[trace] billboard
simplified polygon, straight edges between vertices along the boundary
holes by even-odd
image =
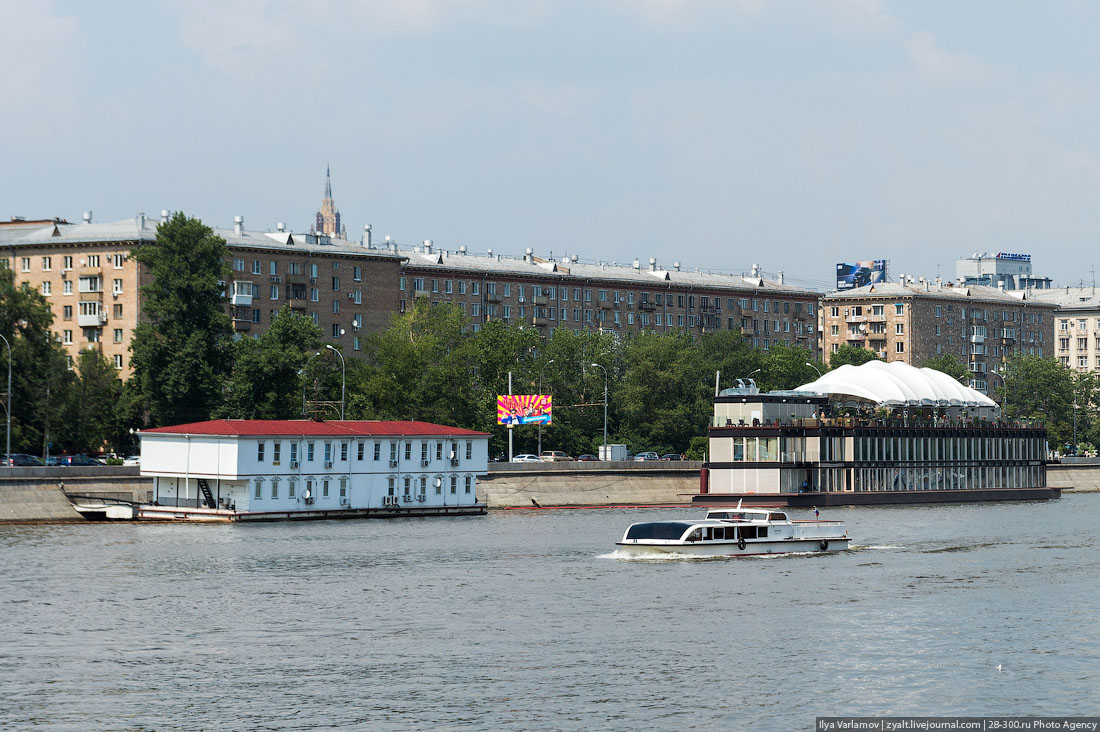
[[[836,290],[846,290],[886,281],[886,260],[870,260],[850,263],[837,263],[836,268]]]
[[[497,423],[504,425],[540,424],[550,424],[552,413],[552,397],[548,395],[497,395]]]

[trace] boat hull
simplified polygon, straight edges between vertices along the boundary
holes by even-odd
[[[850,540],[846,537],[828,537],[830,538],[795,539],[772,541],[746,541],[743,549],[735,542],[648,543],[643,541],[632,541],[618,542],[617,546],[637,554],[666,555],[685,555],[711,557],[724,557],[772,555],[795,553],[828,553],[848,550]]]

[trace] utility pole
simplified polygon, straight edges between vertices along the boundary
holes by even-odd
[[[509,421],[508,428],[508,457],[509,463],[513,460],[513,423]],[[508,393],[510,397],[512,394],[512,371],[508,371]]]

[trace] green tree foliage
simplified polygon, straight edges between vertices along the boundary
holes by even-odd
[[[81,351],[77,365],[77,377],[71,387],[68,402],[66,425],[69,432],[66,449],[80,452],[97,453],[106,448],[116,448],[114,441],[119,438],[120,428],[118,424],[122,402],[122,383],[113,364],[96,350]]]
[[[47,443],[55,441],[54,429],[63,424],[67,391],[73,379],[67,368],[67,358],[50,333],[53,316],[44,297],[26,284],[15,287],[14,276],[5,261],[0,263],[0,332],[8,341],[11,347],[12,395],[5,395],[5,403],[11,399],[12,452],[44,453]],[[0,390],[7,392],[8,349],[0,341]],[[6,422],[0,428],[0,447],[6,442]]]
[[[926,360],[920,365],[924,368],[928,368],[943,372],[961,383],[966,383],[969,373],[966,363],[953,354],[943,354],[943,355],[932,357]]]
[[[850,344],[843,344],[839,346],[837,351],[829,355],[828,360],[828,365],[830,370],[846,364],[854,365],[858,366],[876,359],[875,354],[870,350]]]
[[[1008,357],[1003,370],[1005,381],[993,390],[999,402],[1006,406],[1005,411],[1009,416],[1040,419],[1046,421],[1051,447],[1065,446],[1073,441],[1074,404],[1077,399],[1078,439],[1092,431],[1092,423],[1089,406],[1094,400],[1096,393],[1095,379],[1090,374],[1078,374],[1054,358],[1029,355]]]
[[[158,226],[156,243],[135,248],[133,256],[148,272],[151,282],[143,287],[143,320],[135,329],[131,347],[134,378],[145,401],[153,424],[158,425],[204,420],[220,405],[225,380],[229,373],[232,348],[232,326],[225,309],[226,299],[221,281],[228,279],[228,250],[224,241],[200,221],[178,212]]]
[[[309,357],[321,349],[322,329],[311,320],[293,313],[287,306],[276,313],[271,325],[258,339],[244,338],[233,345],[233,370],[225,389],[224,402],[215,411],[215,416],[244,419],[288,419],[302,416],[303,379],[309,379],[316,371],[298,375]]]
[[[773,345],[763,356],[762,378],[759,384],[762,390],[789,390],[811,382],[817,379],[816,359],[811,351],[805,348],[781,345]]]

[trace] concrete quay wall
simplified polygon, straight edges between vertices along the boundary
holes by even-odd
[[[542,506],[599,506],[647,504],[687,504],[699,490],[699,472],[702,462],[641,462],[637,463],[571,462],[538,464],[508,463],[491,465],[487,476],[478,482],[479,497],[491,508],[508,508]]]
[[[1092,463],[1070,463],[1064,462],[1060,464],[1050,464],[1047,468],[1047,486],[1060,488],[1065,492],[1079,492],[1100,491],[1100,462]]]
[[[81,522],[86,521],[72,506],[69,496],[86,496],[90,498],[119,499],[128,501],[145,502],[152,487],[152,480],[140,477],[139,468],[126,466],[103,466],[86,468],[0,468],[0,523]]]

